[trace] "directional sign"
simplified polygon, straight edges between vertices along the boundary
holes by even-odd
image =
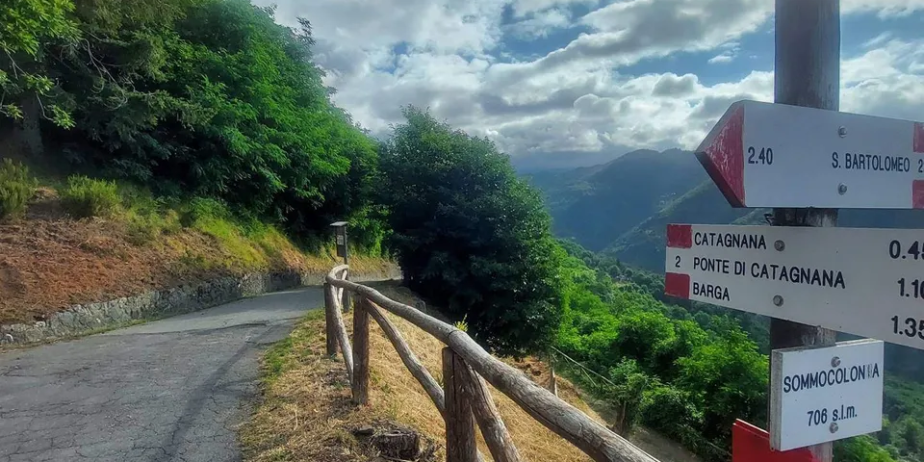
[[[671,296],[715,304],[744,311],[826,328],[924,349],[924,230],[786,227],[712,225],[668,225],[667,236],[665,292]]]
[[[848,208],[868,208],[901,209],[924,208],[924,126],[920,123],[778,104],[743,101],[733,104],[696,151],[697,157],[733,207]]]
[[[867,339],[850,342],[843,342],[831,347],[813,348],[802,347],[774,350],[771,355],[770,432],[773,449],[785,451],[880,431],[882,426],[883,396],[883,367],[884,347],[881,341]]]

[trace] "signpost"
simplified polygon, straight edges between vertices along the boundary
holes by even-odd
[[[793,380],[801,374],[821,380],[817,355],[830,356],[830,350],[807,349],[811,347],[848,348],[835,346],[836,330],[924,349],[924,272],[920,271],[924,242],[918,230],[836,229],[839,208],[924,209],[924,124],[838,112],[840,85],[840,0],[775,0],[775,41],[774,104],[744,101],[733,104],[695,153],[732,207],[773,207],[772,227],[668,225],[665,292],[672,296],[711,303],[771,317],[770,344],[775,361],[770,377],[776,388],[769,424],[775,448],[805,447],[797,452],[767,452],[755,429],[742,422],[735,425],[735,460],[832,462],[833,440],[877,430],[882,398],[881,366],[882,344],[867,341],[850,347],[851,361],[877,361],[881,373],[861,391],[839,382],[834,393],[810,393],[792,389]],[[853,370],[830,364],[827,376],[853,378]],[[754,443],[754,452],[739,456],[739,440]],[[872,400],[866,408],[853,404],[862,392]],[[799,427],[797,413],[805,411],[809,428]]]
[[[847,208],[924,209],[924,124],[906,121],[779,104],[741,101],[734,103],[696,151],[697,157],[733,207]]]
[[[774,18],[775,61],[774,66],[774,103],[835,111],[839,110],[840,82],[840,0],[776,0]],[[782,319],[770,318],[770,349],[815,345],[833,345],[836,341],[836,332],[814,326],[796,323]],[[838,209],[817,209],[774,208],[772,225],[784,226],[837,227]],[[819,462],[831,462],[833,458],[833,444],[825,443],[807,448]],[[781,190],[789,186],[788,182],[777,186]],[[796,207],[795,203],[780,207]]]
[[[344,264],[349,264],[349,252],[347,228],[349,222],[343,221],[338,221],[330,225],[334,230],[336,242],[336,248],[337,256],[343,258]],[[344,290],[342,298],[343,311],[349,311],[352,306],[350,291]],[[349,280],[348,272],[344,279]]]
[[[800,347],[774,350],[771,356],[771,426],[770,431],[772,448],[781,451],[805,447],[875,432],[881,430],[883,405],[884,346],[881,341],[866,339],[849,342],[843,342],[831,347],[811,348]]]
[[[668,225],[667,235],[665,292],[671,296],[709,303],[767,316],[879,339],[924,350],[924,230],[709,225]]]

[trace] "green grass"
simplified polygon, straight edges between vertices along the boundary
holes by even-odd
[[[32,196],[37,185],[37,181],[30,175],[28,167],[18,163],[14,163],[11,159],[4,159],[0,166],[0,220],[22,218],[25,214],[28,201]]]
[[[274,383],[291,364],[291,358],[293,351],[294,341],[292,337],[286,337],[286,338],[274,344],[266,353],[264,357],[264,371],[263,380],[267,385]]]
[[[106,217],[114,216],[120,210],[121,202],[118,185],[112,181],[94,179],[79,175],[75,175],[68,178],[67,185],[59,191],[64,209],[75,218]]]
[[[304,340],[314,335],[310,330],[299,328],[306,324],[324,318],[325,313],[323,308],[311,310],[304,316],[292,334],[272,345],[265,353],[263,359],[263,367],[261,381],[266,386],[272,385],[277,380],[287,371],[298,364],[304,352],[294,350],[296,343],[305,344]],[[297,338],[297,336],[306,338]]]

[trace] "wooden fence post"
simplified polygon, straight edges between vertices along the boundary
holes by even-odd
[[[366,305],[370,302],[364,297],[360,297],[353,310],[353,364],[354,370],[352,384],[352,393],[354,403],[363,405],[368,404],[369,368],[369,358],[370,354],[369,337],[369,316]]]
[[[442,353],[442,361],[445,402],[445,411],[446,446],[447,462],[477,462],[478,454],[475,436],[474,420],[472,410],[464,391],[464,385],[466,381],[465,364],[450,348],[443,348]]]
[[[554,364],[553,364],[551,355],[550,354],[548,363],[550,374],[549,390],[558,398],[558,390],[557,381]]]
[[[323,291],[324,291],[326,328],[325,332],[326,336],[326,351],[328,356],[335,356],[337,352],[337,333],[336,318],[333,311],[337,308],[334,302],[334,287],[325,281]]]
[[[520,456],[495,405],[489,390],[483,379],[465,363],[463,370],[465,374],[465,382],[464,387],[477,423],[495,462],[520,462]]]

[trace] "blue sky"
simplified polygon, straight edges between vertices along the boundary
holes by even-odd
[[[387,136],[389,125],[401,122],[400,106],[408,104],[429,107],[436,116],[475,135],[489,137],[517,163],[538,166],[576,166],[603,162],[633,149],[693,148],[732,101],[743,99],[771,100],[773,81],[773,0],[255,0],[259,5],[277,4],[276,21],[292,25],[300,15],[314,24],[317,62],[328,72],[327,83],[338,90],[334,100],[376,135]],[[924,0],[842,0],[842,110],[924,120]]]

